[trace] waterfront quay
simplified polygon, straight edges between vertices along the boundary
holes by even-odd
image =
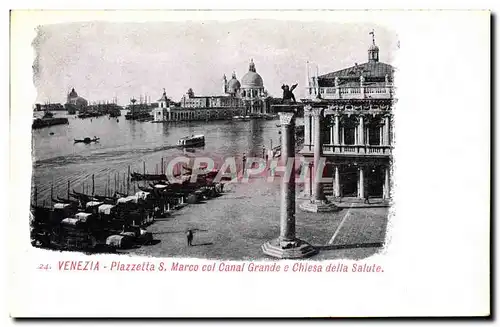
[[[279,217],[280,210],[279,203],[280,192],[279,179],[271,183],[263,176],[253,178],[250,183],[234,183],[226,184],[223,195],[204,203],[189,205],[173,213],[170,217],[158,220],[148,228],[157,243],[124,252],[136,255],[159,257],[198,258],[232,260],[266,260],[270,259],[261,251],[261,245],[279,235],[280,226]],[[374,201],[370,204],[348,207],[336,212],[322,213],[312,213],[299,210],[299,201],[297,201],[296,216],[296,227],[297,235],[318,249],[319,253],[313,257],[314,260],[337,259],[364,259],[382,250],[386,232],[389,208]],[[188,228],[194,230],[193,246],[187,246],[185,232]]]

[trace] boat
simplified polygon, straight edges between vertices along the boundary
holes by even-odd
[[[113,110],[109,112],[109,117],[111,118],[115,118],[121,116],[121,112],[118,108],[117,110]]]
[[[233,116],[233,120],[245,121],[249,121],[251,118],[251,116]]]
[[[97,143],[100,139],[100,138],[95,137],[92,139],[89,137],[87,137],[83,139],[74,139],[74,143],[82,143],[89,144],[93,142]]]
[[[142,174],[135,172],[131,172],[131,180],[134,181],[148,180],[151,181],[162,181],[167,180],[167,178],[165,174]]]
[[[268,114],[264,114],[264,118],[267,120],[273,120],[278,118],[278,115]]]
[[[199,134],[201,135],[193,135],[189,137],[185,137],[178,140],[178,144],[176,144],[180,147],[191,147],[204,146],[205,144],[205,139],[204,135]]]
[[[142,110],[131,110],[125,115],[125,119],[127,120],[131,120],[148,121],[153,119],[153,117],[149,112]]]
[[[103,116],[103,113],[96,111],[88,111],[84,112],[81,112],[76,116],[81,119],[89,118],[93,118]]]
[[[68,119],[63,117],[55,118],[54,118],[52,113],[48,111],[47,110],[42,118],[39,118],[33,120],[32,127],[33,129],[37,129],[51,126],[58,125],[69,124],[69,123]]]

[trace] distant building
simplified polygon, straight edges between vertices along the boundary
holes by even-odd
[[[267,93],[264,88],[263,78],[257,73],[253,59],[252,59],[249,65],[249,70],[243,77],[241,81],[241,97],[245,103],[247,107],[248,112],[253,114],[258,113],[269,113],[269,107],[265,101],[267,97]]]
[[[250,60],[248,72],[243,77],[240,83],[236,77],[236,75],[233,71],[232,77],[228,82],[225,75],[223,77],[223,93],[231,96],[231,97],[240,99],[246,108],[246,114],[259,114],[270,113],[269,97],[264,87],[263,79],[257,72],[253,59]]]
[[[153,110],[154,121],[199,121],[222,120],[232,119],[235,116],[241,116],[245,114],[245,108],[242,104],[241,99],[228,96],[195,96],[191,89],[183,96],[179,104],[177,105],[168,99],[165,90],[162,96],[158,101],[158,108]]]
[[[78,108],[85,107],[88,105],[88,101],[82,97],[78,96],[78,95],[74,88],[73,87],[71,91],[67,96],[67,100],[66,104],[69,104],[77,107]]]
[[[35,103],[35,111],[64,111],[65,109],[63,105],[59,103],[51,103],[41,104],[37,103],[36,105]]]
[[[168,110],[170,106],[170,101],[166,95],[166,93],[165,88],[161,98],[157,101],[157,107],[152,110],[153,117],[154,121],[158,122],[167,120],[168,112]]]

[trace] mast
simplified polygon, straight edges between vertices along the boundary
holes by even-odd
[[[128,167],[127,185],[127,194],[129,193],[130,189],[130,165]]]

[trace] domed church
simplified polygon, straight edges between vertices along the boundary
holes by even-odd
[[[242,78],[240,83],[236,77],[236,75],[233,71],[232,77],[228,82],[225,75],[223,77],[223,90],[224,94],[228,94],[231,96],[237,97],[242,99],[247,109],[247,114],[268,113],[269,107],[266,100],[268,97],[267,92],[264,87],[263,79],[257,72],[253,59],[250,60],[248,72]]]
[[[88,105],[88,101],[82,97],[78,96],[78,95],[74,88],[73,87],[71,91],[67,96],[67,103],[65,104],[75,106],[77,110],[79,110],[87,106]]]

